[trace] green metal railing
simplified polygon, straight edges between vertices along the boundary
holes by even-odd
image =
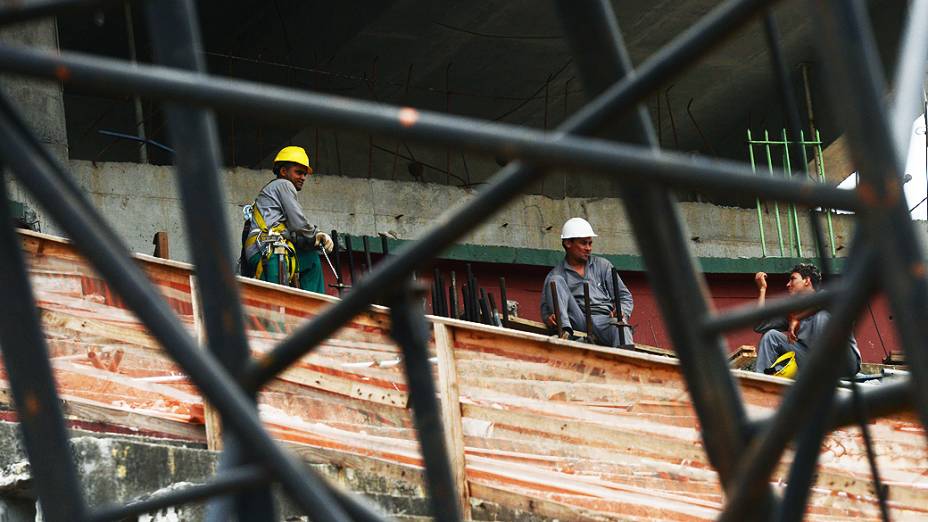
[[[763,147],[766,159],[768,176],[774,176],[774,157],[779,153],[781,170],[790,178],[794,176],[790,151],[790,147],[797,147],[801,151],[802,165],[806,177],[824,183],[826,182],[820,135],[817,130],[815,140],[805,140],[804,132],[800,131],[800,138],[797,142],[789,140],[785,129],[781,129],[781,140],[771,140],[768,131],[764,130],[764,139],[754,140],[750,129],[747,129],[747,140],[749,157],[753,173],[757,173],[757,163],[754,150],[755,146]],[[795,204],[787,204],[786,213],[786,239],[785,243],[779,203],[774,200],[773,207],[780,257],[794,256],[802,258],[802,237],[798,211]],[[760,243],[763,257],[768,257],[763,214],[762,201],[757,197],[756,204]],[[827,218],[828,238],[832,257],[836,257],[836,249],[832,215],[832,209],[823,209]],[[814,151],[816,173],[810,172],[808,148]]]

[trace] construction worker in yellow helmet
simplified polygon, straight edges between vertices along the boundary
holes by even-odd
[[[297,199],[297,193],[302,190],[306,177],[313,173],[307,152],[301,147],[289,146],[280,150],[273,161],[273,171],[276,177],[263,187],[252,205],[245,207],[246,222],[243,231],[242,274],[272,282],[287,284],[318,293],[325,293],[325,288],[318,248],[331,252],[334,245],[329,235],[321,231],[307,220]]]

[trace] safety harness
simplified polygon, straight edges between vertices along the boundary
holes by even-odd
[[[281,254],[285,256],[288,269],[288,281],[292,281],[297,271],[298,265],[295,246],[286,236],[286,225],[281,221],[269,229],[265,220],[258,208],[257,201],[244,207],[243,211],[246,221],[251,220],[259,229],[251,230],[244,241],[244,250],[257,243],[261,256],[261,260],[257,265],[254,276],[256,278],[260,278],[264,271],[264,264],[269,261],[275,256]]]

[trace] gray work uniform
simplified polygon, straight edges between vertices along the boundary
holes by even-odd
[[[296,188],[288,179],[278,178],[269,183],[261,190],[256,199],[256,204],[269,229],[283,221],[290,235],[289,239],[296,244],[298,236],[303,236],[313,244],[318,229],[315,225],[311,225],[306,218],[298,201]],[[246,249],[246,260],[251,258],[260,250],[256,242]],[[257,225],[253,220],[250,235],[260,233]]]
[[[831,316],[827,310],[821,310],[815,314],[800,321],[796,334],[797,339],[796,343],[790,343],[785,332],[788,328],[788,320],[784,318],[778,318],[760,323],[755,327],[755,331],[763,334],[758,345],[755,366],[755,371],[761,373],[772,365],[778,357],[790,351],[794,351],[796,355],[796,365],[801,372],[810,349],[822,333]],[[843,367],[842,375],[848,377],[852,376],[858,372],[860,367],[861,357],[855,337],[851,334],[845,358],[834,361]]]
[[[561,327],[586,332],[586,320],[584,310],[584,292],[583,283],[588,281],[590,289],[590,304],[594,334],[599,345],[620,346],[619,329],[610,324],[616,291],[613,287],[612,276],[613,265],[606,259],[591,255],[582,277],[562,259],[550,272],[545,279],[542,295],[541,308],[542,323],[553,313],[550,284],[553,280],[557,288],[557,299],[561,317]],[[620,277],[617,290],[622,314],[629,319],[633,310],[633,297]],[[625,340],[629,345],[633,342],[631,329],[625,327]]]

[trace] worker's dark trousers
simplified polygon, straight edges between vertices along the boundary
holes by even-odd
[[[558,306],[561,312],[561,319],[562,327],[580,331],[586,332],[586,317],[580,306],[568,290],[568,286],[564,278],[560,276],[552,276],[549,281],[554,281],[557,289],[557,296]],[[599,345],[616,347],[620,346],[619,328],[611,324],[613,317],[606,315],[597,315],[593,314],[592,319],[594,334]],[[633,343],[631,328],[625,327],[625,341],[628,345]],[[566,309],[567,313],[563,314]]]
[[[775,330],[768,330],[762,336],[757,348],[757,358],[755,364],[755,371],[761,373],[772,365],[778,357],[790,351],[794,351],[796,356],[796,365],[801,372],[809,353],[809,349],[803,342],[790,343],[786,333]],[[834,363],[843,367],[842,376],[847,377],[855,375],[859,370],[860,362],[854,350],[849,347],[844,353],[844,357],[839,357]],[[819,332],[824,328],[823,316],[817,314],[811,320],[821,322],[815,326]]]

